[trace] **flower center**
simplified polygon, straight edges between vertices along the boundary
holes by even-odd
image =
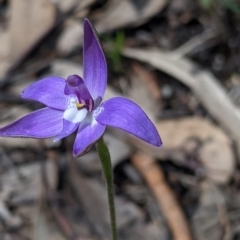
[[[63,114],[64,119],[73,123],[79,123],[83,121],[86,117],[89,111],[91,113],[94,108],[94,102],[82,78],[76,75],[71,75],[67,78],[65,87],[64,92],[68,97],[68,99],[66,109]]]
[[[89,108],[89,107],[85,106],[87,105],[83,103],[79,103],[76,97],[71,97],[68,101],[67,107],[63,114],[63,118],[73,123],[79,123],[83,121],[87,115]]]
[[[81,103],[75,102],[77,103],[75,103],[78,110],[81,110],[85,105]]]

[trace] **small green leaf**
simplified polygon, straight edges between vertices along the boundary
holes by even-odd
[[[221,3],[223,7],[237,14],[240,14],[240,3],[236,1],[230,0],[223,0],[225,1],[221,1],[223,2]]]
[[[202,5],[203,8],[208,9],[208,10],[212,7],[213,3],[214,0],[199,0],[201,5]]]

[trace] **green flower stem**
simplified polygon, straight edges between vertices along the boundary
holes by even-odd
[[[112,236],[112,240],[117,240],[117,233],[116,220],[115,209],[114,198],[113,179],[113,174],[112,170],[111,159],[109,151],[105,143],[104,142],[103,138],[100,138],[97,144],[97,148],[99,157],[102,165],[103,171],[105,178],[107,186],[108,199],[108,203],[109,207],[111,224]]]

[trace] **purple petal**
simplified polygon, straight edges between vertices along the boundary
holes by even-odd
[[[50,109],[52,108],[44,108],[33,112],[8,125],[2,128],[0,128],[0,136],[3,137],[18,137],[39,138],[47,138],[52,137],[58,134],[62,130],[63,126],[63,119],[62,121],[63,112],[58,110]]]
[[[64,119],[63,120],[63,128],[61,132],[56,136],[54,137],[54,141],[57,141],[63,138],[68,136],[74,132],[77,128],[79,125],[79,123],[75,124],[77,123],[73,123]]]
[[[121,129],[155,146],[161,146],[162,142],[158,133],[154,125],[148,117],[144,112],[137,104],[130,100],[125,98],[119,97],[109,99],[109,100],[100,105],[99,110],[98,116],[96,118],[97,121],[102,124]]]
[[[97,34],[95,30],[89,21],[90,20],[84,19],[84,30],[83,53],[83,78],[88,89],[90,93],[95,101],[98,97],[103,97],[106,88],[107,82],[107,67],[105,57],[100,43]]]
[[[27,99],[34,100],[44,104],[47,106],[55,109],[64,110],[66,106],[67,97],[64,93],[64,90],[66,83],[64,79],[59,77],[47,77],[32,84],[23,90],[22,94],[21,95],[22,98]]]
[[[93,120],[95,122],[91,123],[92,122],[85,120],[80,126],[74,143],[73,150],[73,156],[76,157],[83,154],[89,150],[90,150],[91,146],[102,136],[105,130],[106,126],[100,124]]]
[[[71,94],[75,94],[80,102],[83,102],[80,100],[85,100],[83,101],[88,102],[90,99],[92,102],[92,98],[82,78],[77,75],[73,75],[69,76],[66,82],[66,87],[65,85],[64,93],[67,95]]]

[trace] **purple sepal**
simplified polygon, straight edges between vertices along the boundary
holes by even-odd
[[[64,79],[59,77],[51,76],[53,77],[48,77],[41,80],[37,81],[26,88],[22,92],[21,96],[23,99],[27,99],[37,101],[44,104],[49,107],[60,110],[65,110],[67,101],[67,97],[64,93],[64,90],[66,83]]]
[[[83,78],[86,85],[93,99],[95,100],[99,97],[103,97],[106,89],[107,81],[107,66],[104,54],[96,32],[94,28],[91,24],[88,19],[84,19],[84,29],[83,52]]]
[[[79,125],[78,123],[73,123],[68,121],[64,119],[63,120],[63,128],[61,132],[56,136],[54,137],[54,141],[57,141],[63,138],[68,136],[74,132],[75,130],[76,132],[76,130]]]
[[[110,99],[99,106],[100,109],[96,119],[100,124],[106,125],[118,128],[127,132],[145,141],[154,146],[158,147],[162,145],[162,141],[154,125],[148,117],[144,112],[137,104],[130,100],[125,98],[119,97],[114,98]]]
[[[82,155],[87,152],[89,151],[92,146],[103,134],[105,130],[106,126],[100,124],[95,121],[95,122],[96,123],[92,124],[87,120],[82,123],[81,123],[77,134],[76,137],[73,148],[73,156],[76,157]]]
[[[33,112],[8,125],[2,128],[0,128],[0,136],[5,137],[17,137],[38,138],[47,138],[52,137],[60,133],[63,127],[63,119],[62,121],[63,112],[58,110],[55,110],[47,107]]]

